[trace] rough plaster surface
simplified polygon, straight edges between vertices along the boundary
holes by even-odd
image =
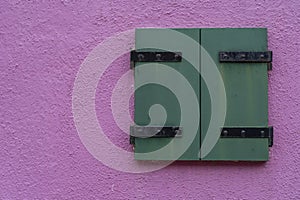
[[[0,151],[0,199],[144,199],[287,199],[300,199],[299,169],[300,81],[299,61],[300,1],[296,0],[286,1],[281,0],[271,1],[249,1],[229,0],[225,1],[193,0],[180,1],[170,0],[142,1],[131,0],[113,1],[86,1],[64,0],[59,1],[7,0],[0,3]],[[273,70],[269,75],[269,124],[275,126],[275,142],[270,152],[270,161],[266,163],[193,163],[185,162],[175,163],[159,171],[143,174],[129,174],[116,171],[105,166],[90,155],[82,144],[77,134],[72,117],[71,102],[72,89],[76,74],[82,61],[93,48],[107,37],[117,32],[128,30],[137,27],[268,27],[269,47],[274,53]],[[129,64],[128,55],[120,58],[110,67],[100,81],[96,99],[98,112],[102,113],[101,124],[111,133],[110,138],[116,144],[126,149],[130,149],[127,138],[114,123],[110,111],[110,95],[115,83],[121,75],[127,71]]]

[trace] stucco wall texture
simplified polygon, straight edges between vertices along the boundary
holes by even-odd
[[[188,199],[300,199],[299,135],[300,115],[300,69],[299,64],[300,0],[258,0],[252,1],[228,0],[224,1],[194,0],[177,1],[171,0],[139,1],[135,0],[87,1],[63,0],[59,1],[11,0],[2,0],[0,4],[0,152],[0,199]],[[274,145],[270,151],[270,161],[263,163],[239,162],[176,162],[158,171],[141,174],[133,174],[120,172],[105,166],[88,152],[79,139],[73,120],[72,111],[72,91],[75,78],[81,63],[92,49],[106,38],[116,33],[139,27],[268,27],[269,49],[273,51],[273,69],[269,74],[269,124],[275,127]],[[128,136],[122,133],[113,120],[110,107],[110,96],[116,82],[129,69],[129,55],[124,55],[115,61],[100,80],[97,92],[96,103],[102,125],[108,131],[110,139],[116,144],[129,150]]]

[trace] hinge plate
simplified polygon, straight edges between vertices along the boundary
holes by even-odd
[[[267,63],[268,69],[268,70],[272,70],[272,51],[258,52],[232,52],[222,51],[220,52],[219,53],[219,62],[241,63]]]
[[[260,127],[262,128],[256,127],[224,127],[221,129],[221,133],[220,137],[223,138],[268,138],[269,140],[269,146],[271,147],[273,144],[273,127]]]
[[[141,138],[164,138],[181,137],[182,135],[182,128],[180,127],[172,126],[168,127],[158,126],[137,126],[135,125],[130,127],[130,144],[134,144],[134,140],[136,137]]]
[[[246,62],[263,63],[267,63],[272,62],[272,51],[258,52],[225,52],[221,51],[223,52],[219,52],[219,61],[222,62]]]
[[[181,62],[182,58],[182,53],[180,52],[157,52],[159,51],[151,52],[138,52],[134,50],[130,52],[131,69],[134,68],[135,62]]]

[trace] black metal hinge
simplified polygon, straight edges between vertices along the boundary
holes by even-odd
[[[181,127],[173,126],[169,127],[157,126],[137,126],[135,125],[130,127],[130,144],[134,144],[135,140],[136,137],[141,138],[164,138],[181,137],[182,135],[182,129]]]
[[[219,52],[219,62],[223,62],[240,63],[267,63],[268,67],[268,70],[272,70],[272,51],[258,52],[228,52],[223,51]]]
[[[135,137],[130,135],[129,142],[132,146],[133,145],[135,144]]]
[[[269,147],[272,147],[273,143],[273,127],[264,127],[260,128],[254,127],[223,127],[221,130],[221,138],[268,138],[269,142]]]
[[[130,68],[133,69],[135,65],[135,62],[181,62],[182,58],[182,53],[180,52],[138,52],[134,50],[130,52],[130,62],[131,60]]]

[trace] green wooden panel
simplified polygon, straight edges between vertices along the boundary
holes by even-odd
[[[174,29],[192,38],[201,44],[210,55],[216,64],[224,82],[227,99],[227,112],[224,127],[268,127],[268,99],[267,92],[268,88],[267,69],[267,64],[263,63],[219,63],[218,58],[219,51],[267,51],[267,29],[248,28],[238,29]],[[211,101],[207,86],[197,71],[187,60],[183,59],[180,63],[151,63],[146,74],[140,67],[144,65],[141,63],[136,63],[135,72],[135,86],[140,85],[145,77],[153,81],[154,84],[148,84],[141,87],[135,91],[135,112],[134,117],[136,125],[171,126],[178,126],[182,118],[182,114],[180,110],[180,103],[176,97],[168,88],[155,83],[156,81],[163,79],[169,83],[173,84],[175,88],[184,90],[182,86],[184,81],[180,78],[174,82],[173,77],[169,74],[161,73],[161,64],[165,64],[183,75],[190,83],[201,105],[197,108],[193,108],[201,111],[201,121],[190,118],[190,124],[199,123],[201,128],[201,135],[199,130],[191,145],[178,160],[199,160],[199,156],[200,146],[204,140],[210,122],[211,112]],[[268,160],[268,139],[264,138],[254,139],[220,138],[209,154],[205,156],[202,160],[228,160],[261,161]],[[135,159],[140,160],[174,160],[176,154],[181,147],[186,146],[185,137],[189,133],[183,130],[183,138],[136,138],[135,143]],[[154,51],[158,49],[149,49],[149,44],[164,44],[166,49],[183,52],[184,55],[190,55],[201,58],[201,68],[206,64],[199,49],[189,48],[183,41],[173,38],[173,35],[168,36],[161,34],[164,29],[136,29],[136,49],[141,51],[141,49]],[[154,113],[151,120],[148,112],[151,106],[156,104],[161,104],[165,109],[167,116],[166,120],[162,112]],[[155,154],[146,154],[153,152],[166,146],[168,145],[172,146],[167,151],[163,151],[159,155]],[[213,88],[216,92],[221,88]]]
[[[227,112],[224,126],[229,127],[268,127],[268,97],[267,93],[268,89],[267,68],[267,64],[263,63],[218,63],[218,51],[267,51],[267,30],[263,28],[249,28],[229,29],[201,29],[201,44],[210,55],[217,65],[223,79],[225,87],[227,99]],[[268,160],[268,139],[252,139],[221,138],[212,150],[203,160],[244,160],[259,161]],[[201,141],[204,140],[210,119],[211,111],[211,102],[206,84],[201,79]]]
[[[179,126],[181,117],[180,105],[175,95],[167,88],[158,84],[148,84],[136,89],[135,94],[135,107],[134,120],[137,125],[142,125]],[[190,83],[199,101],[200,91],[199,74],[190,63],[183,59],[182,62],[177,62],[151,63],[150,70],[146,74],[139,68],[148,63],[136,63],[135,70],[135,86],[139,85],[144,79],[144,77],[150,78],[154,82],[158,82],[162,79],[169,80],[174,86],[180,90],[183,80],[179,79],[174,83],[173,77],[159,73],[162,64],[165,64],[181,73]],[[140,160],[173,160],[178,148],[186,145],[184,142],[184,138],[188,133],[183,130],[183,134],[182,138],[174,138],[173,140],[169,138],[135,138],[135,159]],[[195,56],[199,56],[201,51],[192,49],[184,52],[183,47],[185,46],[180,41],[176,41],[172,36],[168,37],[160,37],[160,31],[164,31],[161,29],[136,29],[135,42],[135,47],[137,51],[148,50],[158,50],[154,49],[148,48],[148,44],[158,44],[156,43],[166,44],[166,47],[173,51],[181,52],[184,54],[195,54]],[[199,160],[200,138],[199,129],[197,135],[191,145],[183,155],[178,160]],[[155,114],[154,112],[154,121],[150,121],[149,111],[150,107],[155,104],[160,104],[165,108],[167,115],[166,121],[164,125],[164,117],[161,113]],[[191,37],[199,43],[199,29],[174,29]],[[159,155],[147,154],[163,147],[170,143],[172,151],[165,151],[159,154]],[[198,121],[191,121],[191,123],[201,123]],[[196,110],[200,108],[192,108]],[[137,154],[139,153],[146,153],[144,154]]]

